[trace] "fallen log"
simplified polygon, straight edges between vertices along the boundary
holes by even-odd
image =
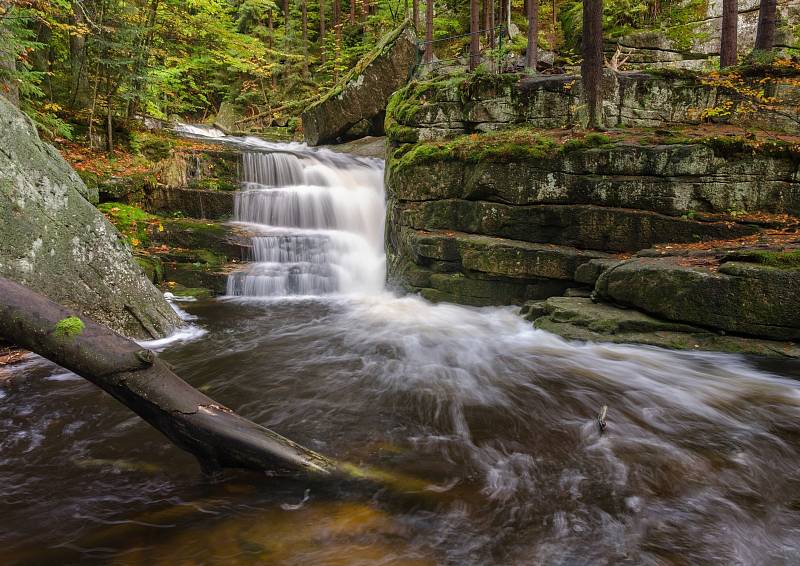
[[[270,473],[299,472],[326,475],[338,470],[337,463],[239,415],[200,392],[184,381],[151,351],[15,282],[0,277],[0,338],[36,353],[85,378],[108,393],[135,412],[175,444],[195,456],[205,472],[226,468],[241,468],[258,470]]]

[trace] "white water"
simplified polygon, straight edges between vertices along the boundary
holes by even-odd
[[[229,277],[227,291],[228,296],[261,297],[309,296],[335,294],[351,294],[368,295],[382,292],[384,282],[385,260],[383,249],[383,237],[385,208],[382,161],[341,155],[327,150],[313,150],[302,144],[275,144],[252,138],[225,139],[244,148],[242,190],[236,198],[234,219],[253,232],[251,257],[252,263]]]

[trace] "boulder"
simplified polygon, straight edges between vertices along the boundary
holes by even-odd
[[[88,188],[54,148],[40,140],[32,122],[0,95],[0,218],[0,275],[24,285],[67,307],[75,309],[116,331],[135,338],[157,338],[168,334],[180,321],[160,292],[150,283],[140,267],[133,259],[120,234],[91,203],[98,200],[97,190]]]
[[[637,258],[624,262],[602,273],[597,281],[595,290],[598,297],[620,304],[634,307],[653,315],[669,320],[698,325],[731,333],[750,335],[780,340],[800,340],[800,269],[792,267],[785,268],[753,263],[725,262],[716,271],[707,267],[694,266],[677,258],[660,258]]]
[[[364,56],[342,80],[320,100],[308,108],[302,115],[305,141],[311,146],[335,142],[355,125],[363,121],[373,124],[380,119],[385,111],[390,95],[409,80],[419,55],[418,45],[410,23],[406,21],[381,41],[371,52]],[[373,135],[381,135],[383,131],[369,131]]]
[[[760,355],[779,358],[800,358],[800,347],[793,343],[742,337],[721,335],[702,328],[655,318],[634,309],[625,309],[579,297],[553,297],[543,301],[526,302],[520,313],[527,319],[534,321],[534,327],[559,335],[567,339],[597,342],[630,343],[642,344],[680,350],[707,350]]]

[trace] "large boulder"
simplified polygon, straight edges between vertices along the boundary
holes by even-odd
[[[367,133],[374,135],[382,135],[383,116],[391,94],[407,83],[416,64],[419,53],[415,35],[408,21],[388,35],[349,72],[334,88],[302,114],[302,119],[305,139],[309,146],[335,142],[356,124],[365,123],[373,125]]]
[[[666,319],[725,331],[729,333],[744,334],[780,340],[800,340],[800,268],[792,266],[775,266],[733,261],[724,263],[717,270],[695,266],[678,258],[652,258],[642,257],[623,262],[601,274],[594,289],[598,297],[620,304],[637,308],[652,315]]]
[[[40,140],[34,126],[26,116],[0,96],[0,249],[0,275],[23,284],[65,306],[76,309],[94,320],[128,336],[139,338],[157,338],[169,333],[180,321],[158,290],[148,281],[140,267],[136,264],[118,232],[91,203],[97,201],[97,190],[88,188],[54,148]]]

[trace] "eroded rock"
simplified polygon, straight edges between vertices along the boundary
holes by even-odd
[[[79,311],[96,321],[128,336],[143,338],[161,337],[171,331],[180,321],[158,290],[150,283],[132,257],[117,231],[91,203],[97,201],[97,191],[88,188],[54,148],[40,140],[31,121],[0,95],[0,275],[27,286],[56,302]]]
[[[307,109],[302,115],[305,140],[310,146],[335,142],[356,124],[367,124],[366,130],[361,134],[382,135],[383,115],[390,95],[407,82],[417,61],[418,49],[415,35],[407,21],[392,33],[387,35],[370,53],[365,56],[337,86],[319,101]]]

